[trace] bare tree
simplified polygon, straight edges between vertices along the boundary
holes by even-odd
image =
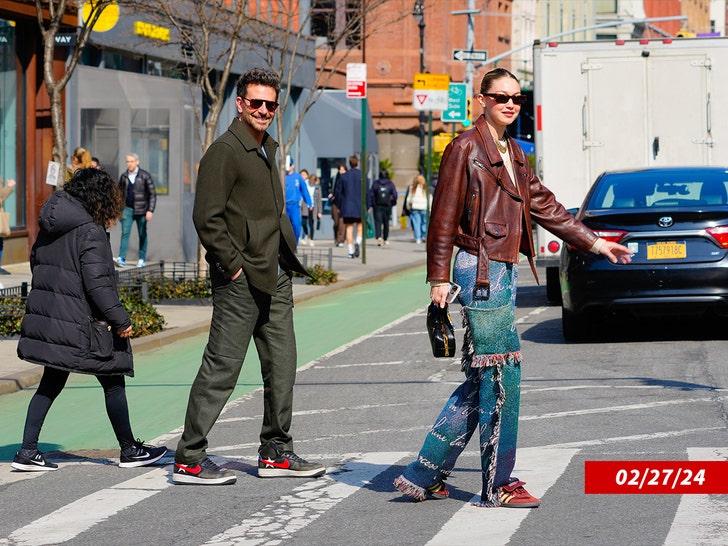
[[[225,100],[234,60],[240,44],[243,31],[249,20],[246,14],[246,1],[227,2],[200,0],[120,0],[123,5],[136,11],[144,13],[164,26],[170,25],[176,32],[168,46],[180,48],[186,59],[183,67],[188,82],[191,86],[200,88],[202,103],[197,102],[193,93],[193,106],[203,154],[213,142]],[[204,247],[198,243],[197,261],[199,274],[204,275],[207,270]],[[207,115],[202,114],[206,106]]]
[[[212,144],[225,100],[234,60],[242,39],[243,30],[249,22],[246,12],[246,1],[227,2],[204,0],[119,0],[123,5],[144,13],[165,26],[170,25],[175,31],[176,36],[167,45],[180,48],[186,59],[183,67],[188,83],[200,88],[203,104],[194,101],[194,109],[200,135],[202,153]],[[203,118],[205,107],[207,111]]]
[[[90,8],[87,16],[81,25],[76,37],[76,43],[71,56],[67,63],[65,72],[56,80],[53,63],[55,56],[56,38],[61,28],[64,16],[69,12],[76,12],[80,9],[84,2],[76,0],[63,0],[47,1],[35,0],[37,17],[44,44],[43,61],[43,75],[45,87],[50,99],[52,129],[54,142],[52,150],[53,160],[65,166],[67,145],[63,112],[62,94],[74,72],[82,52],[88,40],[90,33],[105,8],[112,4],[114,0],[89,0],[85,2]],[[44,7],[48,14],[48,18],[44,17]]]
[[[317,40],[308,32],[313,13],[310,0],[269,0],[261,13],[256,12],[254,3],[238,0],[120,0],[120,4],[145,13],[160,23],[174,27],[176,36],[166,45],[179,47],[188,56],[185,68],[188,81],[201,89],[206,114],[201,104],[194,104],[203,154],[213,141],[227,94],[234,58],[240,47],[247,46],[260,52],[261,62],[280,76],[282,81],[282,99],[276,126],[281,152],[278,159],[280,172],[284,174],[284,158],[298,137],[305,115],[319,98],[323,89],[331,87],[332,78],[341,78],[345,63],[352,53],[360,53],[366,38],[384,27],[410,15],[409,11],[404,11],[396,17],[377,18],[377,9],[391,0],[360,0],[357,8],[345,8],[352,3],[337,0],[338,11],[336,24],[331,23],[325,46],[317,48]],[[308,93],[293,126],[284,134],[282,117],[290,103],[296,74],[311,82]],[[312,74],[301,74],[310,69]],[[317,59],[314,69],[312,59]]]
[[[336,10],[328,19],[325,13],[321,18],[327,21],[328,35],[324,37],[325,45],[318,45],[315,37],[311,36],[309,31],[315,11],[306,8],[312,3],[298,0],[274,0],[269,2],[266,21],[248,27],[253,33],[252,40],[264,48],[265,61],[282,79],[281,113],[277,116],[276,125],[280,147],[279,170],[283,177],[285,158],[298,136],[306,114],[327,88],[340,89],[346,63],[353,60],[362,61],[367,38],[410,15],[411,11],[403,10],[392,17],[390,8],[387,17],[381,17],[380,8],[392,0],[361,0],[357,3],[336,0]],[[294,76],[306,67],[306,60],[316,55],[316,69],[311,79],[310,91],[302,102],[298,103],[299,113],[290,129],[284,134],[283,122],[285,109],[292,104]]]

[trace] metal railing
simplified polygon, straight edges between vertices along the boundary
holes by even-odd
[[[304,266],[307,269],[316,265],[320,265],[328,270],[332,270],[333,258],[332,248],[303,248],[299,247],[297,250],[297,255],[299,259]]]
[[[126,268],[118,271],[118,278],[120,286],[133,286],[143,280],[153,279],[181,281],[201,278],[198,272],[198,266],[196,263],[180,262],[171,262],[161,261],[158,263],[149,265],[142,267],[136,267]]]
[[[0,298],[11,297],[19,297],[23,299],[27,298],[28,293],[29,289],[28,282],[22,282],[20,286],[9,287],[0,289]]]

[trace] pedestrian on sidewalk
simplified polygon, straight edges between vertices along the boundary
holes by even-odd
[[[340,247],[344,245],[345,239],[345,226],[341,215],[340,208],[341,194],[340,189],[342,176],[346,171],[346,167],[344,163],[338,163],[338,170],[333,183],[331,191],[328,196],[331,206],[331,214],[333,222],[334,241],[335,247]]]
[[[3,204],[6,199],[13,193],[17,182],[13,179],[8,179],[4,185],[1,177],[0,179],[0,211],[4,210],[3,209]],[[3,247],[3,237],[0,233],[0,274],[5,274],[8,272],[1,268],[2,261]],[[10,228],[9,224],[7,227]]]
[[[420,245],[425,238],[427,233],[427,209],[431,201],[431,197],[427,189],[426,181],[424,176],[418,174],[414,177],[413,181],[408,190],[406,197],[406,207],[410,212],[410,221],[414,232],[415,242]]]
[[[302,229],[302,225],[301,202],[303,201],[308,210],[312,209],[313,203],[306,187],[306,183],[302,175],[294,170],[294,163],[291,157],[287,155],[286,162],[285,187],[286,213],[292,225],[297,245],[299,241]]]
[[[316,174],[304,177],[306,182],[306,187],[312,200],[313,206],[310,210],[306,204],[302,199],[301,206],[302,222],[304,230],[304,242],[310,246],[314,246],[315,231],[320,229],[320,220],[322,216],[322,194],[320,180]]]
[[[129,241],[133,224],[136,224],[139,240],[139,257],[137,267],[146,267],[146,262],[148,243],[148,234],[147,225],[152,219],[156,204],[156,190],[150,173],[139,167],[140,162],[139,157],[136,153],[129,153],[126,157],[127,169],[120,175],[119,184],[124,200],[124,207],[121,222],[120,252],[115,261],[120,267],[125,267]]]
[[[382,169],[378,180],[373,183],[369,193],[369,202],[372,203],[375,234],[378,246],[389,245],[388,240],[392,209],[397,201],[397,191],[395,186],[389,177],[389,173],[386,169]]]
[[[89,151],[82,147],[76,147],[71,156],[71,163],[66,168],[64,182],[70,181],[76,170],[83,168],[87,168],[92,166],[92,157]]]
[[[280,78],[267,69],[252,68],[238,79],[236,105],[238,114],[227,131],[210,146],[200,161],[193,214],[193,221],[209,262],[213,296],[213,311],[209,337],[198,373],[192,385],[182,435],[176,451],[172,482],[181,484],[216,485],[235,483],[236,477],[232,470],[219,468],[207,455],[207,437],[235,387],[252,337],[258,352],[263,380],[263,421],[259,439],[258,477],[318,477],[326,472],[322,465],[308,462],[294,453],[290,431],[297,357],[293,320],[292,273],[309,274],[295,256],[296,240],[290,220],[284,210],[284,197],[276,164],[277,143],[266,130],[273,121],[280,93]]]
[[[524,488],[525,483],[512,476],[515,463],[520,394],[521,356],[519,339],[514,320],[519,253],[526,254],[535,276],[531,219],[577,248],[606,256],[611,262],[629,263],[631,251],[627,247],[600,238],[571,215],[539,181],[520,146],[506,134],[506,127],[515,121],[525,100],[516,77],[505,69],[497,68],[484,75],[477,99],[484,111],[473,127],[452,141],[444,151],[432,208],[430,231],[427,240],[427,275],[431,300],[442,308],[446,305],[449,289],[451,259],[454,245],[459,248],[453,267],[453,280],[461,286],[459,301],[463,307],[464,343],[461,362],[466,379],[452,394],[426,437],[418,456],[394,482],[401,492],[417,499],[444,498],[449,494],[444,482],[476,429],[480,435],[482,491],[478,506],[524,508],[538,507],[541,502]]]
[[[134,438],[129,418],[124,376],[133,376],[133,359],[129,339],[132,334],[131,319],[119,300],[111,248],[107,230],[121,214],[123,201],[116,182],[101,169],[76,169],[71,180],[51,196],[42,207],[39,219],[40,232],[31,252],[32,289],[28,295],[17,350],[20,359],[45,366],[39,385],[29,404],[21,447],[10,466],[21,471],[39,471],[56,470],[58,465],[46,459],[38,449],[39,436],[46,416],[51,406],[64,387],[71,372],[94,375],[103,388],[107,413],[120,447],[120,467],[134,467],[152,464],[166,454],[166,447],[152,447]]]
[[[345,172],[341,177],[339,185],[339,194],[340,200],[337,196],[337,201],[339,204],[341,217],[345,226],[346,240],[349,258],[358,258],[360,254],[360,246],[363,240],[362,217],[361,207],[362,205],[362,180],[361,171],[358,167],[359,161],[357,157],[352,155],[349,159],[350,169]]]

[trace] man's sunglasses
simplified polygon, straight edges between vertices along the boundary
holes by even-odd
[[[512,96],[504,94],[484,93],[484,95],[490,97],[494,99],[496,103],[501,104],[508,104],[509,100],[513,100],[514,105],[524,105],[527,101],[527,96],[523,95],[514,95]]]
[[[272,113],[276,111],[279,105],[279,103],[275,101],[270,101],[259,99],[253,99],[243,98],[252,110],[257,110],[261,108],[265,104],[267,110]]]

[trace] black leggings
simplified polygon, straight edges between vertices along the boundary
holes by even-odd
[[[302,226],[304,235],[308,236],[312,240],[314,240],[314,227],[316,218],[313,211],[309,211],[309,216],[302,216]]]
[[[23,436],[22,449],[37,449],[40,432],[47,414],[51,406],[63,389],[70,374],[69,372],[49,367],[45,367],[40,383],[29,404]],[[96,376],[104,391],[106,411],[121,449],[133,446],[134,438],[131,428],[125,391],[125,382],[123,374],[113,376]]]

